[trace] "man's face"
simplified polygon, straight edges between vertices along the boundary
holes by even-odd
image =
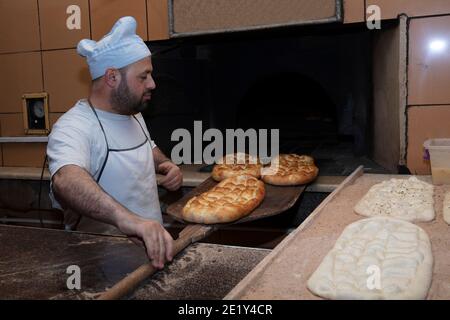
[[[122,114],[135,114],[142,111],[147,108],[151,97],[151,92],[156,86],[151,74],[153,70],[150,56],[137,62],[125,68],[119,70],[121,75],[121,79],[117,88],[113,90],[111,97],[113,108]]]

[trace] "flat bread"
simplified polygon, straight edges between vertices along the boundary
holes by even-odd
[[[238,153],[234,154],[229,154],[223,157],[214,167],[211,174],[212,178],[216,181],[221,181],[228,178],[241,175],[250,175],[255,177],[260,178],[262,166],[258,158],[244,153]]]
[[[290,154],[280,154],[272,160],[271,166],[262,169],[262,180],[267,183],[274,185],[279,185],[283,186],[307,184],[312,181],[317,177],[319,170],[315,165],[312,157],[304,155]]]
[[[443,204],[443,217],[446,223],[450,225],[450,191],[449,191],[447,192],[446,192]]]
[[[316,295],[329,299],[426,299],[431,284],[433,265],[433,259],[430,241],[425,231],[412,223],[393,218],[383,217],[378,217],[360,220],[347,226],[336,242],[333,248],[326,256],[307,282],[308,289]]]
[[[185,205],[182,212],[182,218],[187,221],[196,223],[207,224],[211,224],[226,223],[234,221],[246,216],[252,212],[263,200],[265,195],[265,188],[264,183],[256,178],[249,175],[241,175],[225,179],[210,190],[192,198]]]
[[[434,189],[433,185],[420,180],[415,177],[407,179],[392,179],[384,181],[371,187],[364,197],[356,204],[354,211],[358,214],[369,217],[374,216],[388,216],[408,221],[426,222],[435,219],[434,201],[433,197]]]

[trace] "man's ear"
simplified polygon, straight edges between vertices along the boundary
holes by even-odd
[[[121,80],[121,75],[119,71],[116,69],[110,68],[105,71],[105,77],[104,75],[105,81],[105,82],[108,86],[112,88],[116,88],[119,84]]]

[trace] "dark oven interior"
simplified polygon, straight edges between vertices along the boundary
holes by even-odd
[[[280,129],[280,153],[311,154],[316,160],[322,175],[347,175],[362,163],[368,171],[384,173],[385,169],[371,160],[371,145],[373,137],[371,132],[372,70],[372,34],[364,27],[320,27],[239,33],[221,36],[185,39],[163,43],[150,43],[153,52],[154,76],[157,85],[150,107],[144,114],[153,138],[164,152],[169,155],[177,141],[171,141],[171,133],[178,128],[188,129],[193,135],[194,120],[202,121],[202,129],[216,128],[224,132],[228,128]],[[209,170],[211,166],[205,166],[203,170]]]

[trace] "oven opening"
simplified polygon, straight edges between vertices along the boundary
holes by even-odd
[[[373,99],[374,95],[373,72],[378,62],[374,62],[374,34],[363,25],[358,26],[329,28],[325,26],[269,32],[250,32],[211,38],[187,39],[176,44],[152,44],[153,50],[163,54],[155,54],[153,61],[157,86],[150,108],[143,114],[160,148],[169,155],[178,141],[171,141],[171,133],[178,128],[184,128],[194,135],[194,121],[202,121],[202,129],[215,128],[225,134],[226,129],[279,129],[280,137],[279,145],[281,153],[309,154],[315,158],[322,175],[349,175],[358,165],[364,165],[366,172],[379,173],[393,172],[398,164],[393,159],[388,163],[376,161],[374,153],[375,140]],[[205,171],[211,170],[212,166],[205,165],[199,169]],[[209,142],[203,142],[204,149]],[[190,153],[195,152],[193,145]]]

